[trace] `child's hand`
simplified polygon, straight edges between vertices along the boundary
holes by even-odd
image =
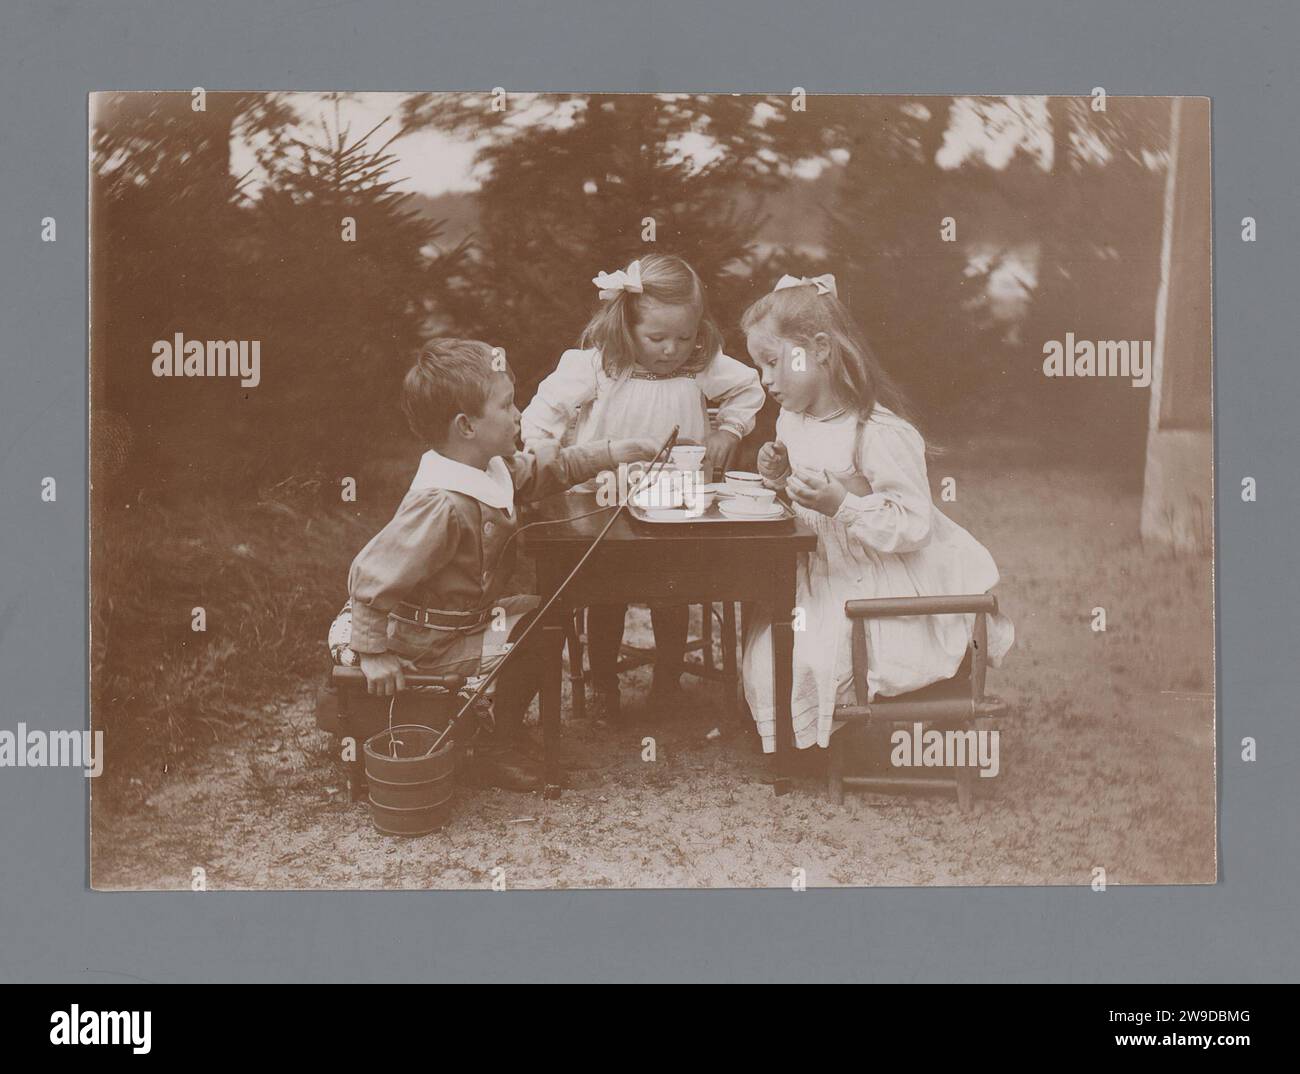
[[[792,499],[799,505],[832,518],[837,512],[848,492],[843,484],[824,470],[816,471],[800,467],[794,470],[786,483],[786,488]]]
[[[710,434],[706,441],[705,465],[712,467],[715,476],[725,471],[739,441],[735,434],[722,430]]]
[[[787,450],[780,440],[763,444],[758,453],[757,460],[758,469],[766,487],[780,489],[784,487],[791,468]]]
[[[634,439],[612,440],[610,446],[613,459],[616,464],[639,462],[650,462],[659,453],[662,443],[650,438],[632,438]]]
[[[367,692],[372,695],[391,696],[406,688],[400,657],[392,651],[375,654],[359,653],[361,669],[367,679]]]

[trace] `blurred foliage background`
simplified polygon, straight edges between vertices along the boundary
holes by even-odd
[[[1041,376],[1042,342],[1070,332],[1089,339],[1149,339],[1153,331],[1168,100],[1111,98],[1106,112],[1093,112],[1088,98],[813,97],[801,113],[783,96],[679,95],[535,96],[493,112],[485,94],[392,95],[395,132],[353,131],[339,115],[339,95],[318,95],[313,114],[298,95],[211,93],[202,113],[182,94],[108,94],[98,98],[93,133],[92,372],[108,467],[97,484],[113,503],[145,496],[244,495],[311,466],[329,475],[405,435],[396,411],[395,386],[422,337],[455,332],[505,347],[518,376],[520,406],[578,333],[596,302],[590,277],[643,253],[642,219],[656,220],[656,248],[680,253],[700,270],[734,356],[747,357],[735,327],[742,309],[781,275],[832,272],[886,365],[903,381],[929,434],[956,444],[971,435],[1033,437],[1044,450],[1085,451],[1120,469],[1140,461],[1147,395],[1111,381],[1056,383]],[[264,380],[255,390],[151,376],[151,343],[181,330],[190,339],[261,339]],[[422,129],[436,129],[477,146],[478,191],[440,200],[400,189],[403,138]],[[256,144],[257,183],[232,171],[232,143]],[[341,241],[342,218],[356,220],[356,242]],[[941,241],[941,221],[955,220],[957,242]],[[457,216],[453,239],[439,208]]]

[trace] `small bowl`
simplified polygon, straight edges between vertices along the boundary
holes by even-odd
[[[658,511],[680,509],[683,505],[683,488],[681,482],[671,480],[672,474],[662,474],[658,481],[637,490],[630,498],[632,505],[646,511]]]
[[[702,515],[710,508],[717,498],[716,492],[703,487],[692,490],[687,488],[684,495],[684,506],[688,512],[694,515]]]
[[[706,452],[705,446],[700,445],[679,445],[672,448],[670,454],[670,465],[675,469],[683,471],[698,471],[702,467]]]
[[[727,471],[725,475],[727,488],[734,492],[745,492],[750,490],[763,488],[761,475],[756,473],[740,471]]]
[[[775,502],[777,494],[776,490],[763,487],[735,490],[731,498],[732,503],[739,501],[745,501],[749,503],[757,503],[764,509],[768,508]]]

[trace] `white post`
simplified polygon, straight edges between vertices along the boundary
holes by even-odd
[[[1209,132],[1209,102],[1203,98],[1177,98],[1172,101],[1169,158],[1164,197],[1160,273],[1155,315],[1147,443],[1140,528],[1143,540],[1164,543],[1184,552],[1207,552],[1211,550],[1213,510],[1213,462],[1211,368],[1211,214]]]

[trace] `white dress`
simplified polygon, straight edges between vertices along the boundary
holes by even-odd
[[[679,439],[704,443],[710,432],[707,405],[718,405],[718,426],[742,438],[754,429],[755,417],[766,399],[756,370],[720,352],[698,373],[667,376],[652,374],[635,367],[612,376],[604,371],[599,349],[564,351],[555,371],[545,378],[521,416],[522,434],[526,449],[533,449],[541,441],[561,441],[570,425],[576,423],[572,442],[583,443],[596,439],[648,437],[663,440],[675,425],[680,426]]]
[[[821,421],[782,410],[775,427],[793,465],[828,471],[851,484],[854,471],[870,483],[869,495],[848,494],[834,518],[793,505],[796,515],[818,535],[817,549],[798,558],[797,605],[806,614],[805,629],[794,631],[792,708],[796,746],[829,745],[834,705],[853,702],[850,622],[843,609],[848,599],[985,593],[999,581],[992,555],[966,531],[939,511],[931,499],[922,437],[911,424],[879,405],[865,425],[853,414]],[[973,631],[974,615],[945,615],[869,620],[869,697],[899,695],[954,676],[964,657]],[[775,731],[769,618],[759,609],[747,625],[743,653],[744,690],[767,752],[774,751]],[[1015,635],[1009,619],[990,616],[988,653],[992,664],[999,666]]]

